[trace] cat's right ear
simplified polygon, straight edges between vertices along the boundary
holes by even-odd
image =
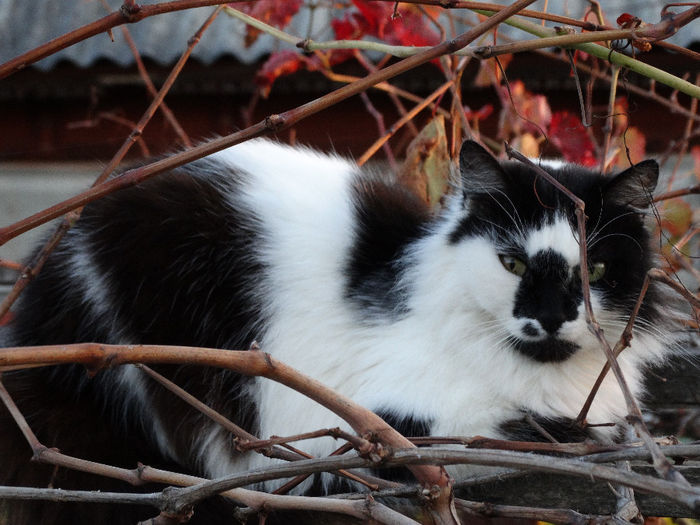
[[[460,152],[460,175],[463,195],[467,198],[470,195],[496,192],[502,190],[504,181],[505,174],[501,166],[494,156],[482,146],[476,142],[471,140],[466,140],[462,145]]]

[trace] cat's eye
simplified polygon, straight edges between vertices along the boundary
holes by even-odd
[[[606,266],[604,262],[596,262],[589,266],[588,277],[589,275],[589,283],[593,283],[601,279],[605,275],[606,271]]]
[[[509,255],[499,254],[499,259],[504,268],[509,272],[514,274],[518,276],[522,276],[527,270],[527,266],[525,262],[518,258]]]

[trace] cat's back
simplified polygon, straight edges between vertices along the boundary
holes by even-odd
[[[115,192],[87,206],[77,224],[70,231],[21,300],[13,343],[28,345],[97,341],[112,343],[133,342],[239,348],[262,335],[264,315],[285,291],[299,298],[301,293],[320,301],[338,301],[344,295],[345,272],[355,259],[366,260],[375,257],[380,245],[387,249],[381,232],[391,232],[392,242],[402,243],[425,218],[423,208],[399,186],[365,175],[353,162],[303,147],[292,147],[264,139],[256,139],[232,147],[192,163],[158,175],[138,185]],[[373,261],[359,269],[359,273],[373,272]]]

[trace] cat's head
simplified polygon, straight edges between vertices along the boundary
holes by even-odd
[[[499,162],[475,142],[468,141],[463,144],[460,156],[462,214],[449,236],[451,244],[470,243],[472,250],[480,251],[478,267],[474,268],[476,295],[479,306],[497,320],[503,337],[519,352],[539,362],[555,362],[567,359],[583,346],[591,346],[593,338],[586,325],[580,272],[588,272],[593,310],[604,328],[618,334],[633,308],[647,272],[654,260],[644,219],[658,176],[658,164],[653,161],[644,161],[615,175],[603,175],[580,166],[558,163],[543,163],[542,167],[585,203],[588,268],[581,269],[579,239],[574,202],[530,166],[520,162]],[[640,323],[651,323],[657,310],[652,293],[642,309]],[[504,296],[495,301],[496,293]]]

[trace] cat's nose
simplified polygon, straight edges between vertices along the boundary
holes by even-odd
[[[552,335],[556,334],[556,333],[565,321],[566,319],[565,315],[561,312],[553,312],[553,313],[541,316],[537,318],[541,326],[548,334]]]

